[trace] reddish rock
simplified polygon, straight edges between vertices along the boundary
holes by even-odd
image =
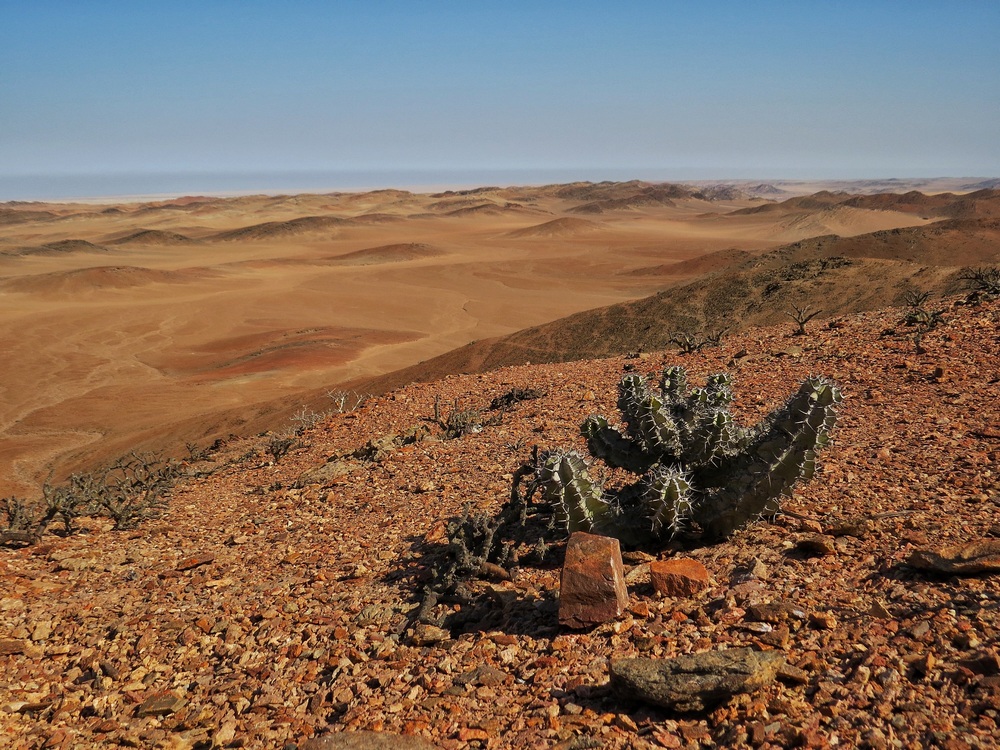
[[[197,554],[184,559],[177,565],[176,570],[179,571],[185,571],[213,562],[216,556],[210,553],[206,553],[204,554]]]
[[[620,616],[628,605],[628,598],[619,543],[617,539],[580,532],[572,533],[567,545],[566,556],[561,578],[559,620],[562,625],[572,628],[584,628],[611,620]]]
[[[675,597],[688,597],[693,596],[707,588],[709,584],[709,574],[705,566],[696,560],[682,558],[650,562],[650,577],[654,590],[660,595]]]
[[[166,716],[176,712],[187,703],[186,699],[178,696],[170,692],[160,692],[149,697],[137,710],[138,717],[155,716]]]
[[[4,655],[19,654],[24,652],[25,646],[24,641],[17,639],[2,639],[0,642],[0,655]]]

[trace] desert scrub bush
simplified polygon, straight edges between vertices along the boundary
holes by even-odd
[[[296,439],[285,436],[271,436],[265,446],[265,450],[271,457],[271,462],[276,463],[282,459],[296,444]]]
[[[0,532],[0,545],[12,542],[33,543],[38,541],[53,521],[61,521],[64,535],[74,533],[74,521],[81,516],[104,515],[112,519],[116,530],[132,529],[141,521],[159,514],[166,506],[166,494],[179,476],[178,464],[154,454],[142,454],[133,452],[118,459],[108,467],[91,472],[73,474],[62,484],[53,484],[50,479],[43,484],[41,502],[30,504],[18,498],[4,498],[2,507],[7,523],[7,529]]]
[[[72,477],[70,484],[72,490],[82,501],[113,520],[116,530],[135,528],[141,521],[159,515],[167,505],[166,495],[178,477],[177,464],[156,454],[132,452],[120,458],[108,467],[89,473]]]
[[[1000,296],[1000,267],[982,267],[974,268],[970,267],[962,270],[960,278],[966,281],[971,290],[973,298],[983,296],[989,298]]]
[[[817,451],[827,444],[842,396],[836,384],[822,377],[807,378],[787,401],[751,429],[737,425],[727,410],[733,399],[731,378],[725,373],[711,375],[703,388],[688,389],[686,370],[674,366],[664,371],[657,391],[637,374],[626,375],[620,382],[618,404],[625,427],[613,427],[603,415],[588,416],[581,428],[591,454],[611,466],[639,475],[638,481],[609,491],[591,474],[591,464],[577,451],[555,450],[541,452],[530,465],[533,475],[528,492],[536,492],[554,509],[557,521],[569,532],[582,530],[616,537],[632,547],[659,544],[693,524],[708,540],[723,539],[756,519],[778,513],[781,497],[790,495],[794,486],[814,474]]]
[[[0,544],[8,544],[12,542],[23,543],[34,543],[41,534],[38,530],[39,520],[37,509],[33,507],[25,499],[12,496],[0,499],[0,510],[3,514],[4,522],[3,526],[0,530]]]
[[[303,405],[300,410],[291,416],[291,421],[296,424],[294,431],[295,435],[300,435],[310,429],[314,428],[321,422],[329,418],[333,412],[329,411],[317,412],[307,406]]]
[[[466,505],[461,516],[451,520],[446,528],[447,543],[441,553],[429,566],[429,580],[425,587],[425,606],[436,604],[438,596],[453,590],[468,578],[518,563],[529,557],[543,559],[548,549],[546,538],[553,530],[552,519],[539,511],[539,507],[530,505],[530,492],[520,493],[521,484],[534,473],[533,463],[527,463],[514,473],[510,499],[495,515],[476,510],[472,504]]]
[[[340,414],[353,412],[362,407],[369,397],[366,395],[351,391],[335,390],[330,390],[325,394],[333,403],[335,412]]]
[[[487,423],[479,409],[474,408],[464,409],[460,408],[457,399],[453,404],[447,415],[443,415],[439,395],[435,399],[433,421],[442,429],[445,439],[456,439],[468,434],[481,432],[483,427]]]
[[[670,335],[669,342],[677,346],[682,354],[696,353],[704,348],[718,346],[725,332],[724,330],[702,334],[695,334],[687,332],[677,332]]]
[[[793,332],[792,336],[802,336],[806,335],[806,330],[805,325],[815,317],[821,314],[822,310],[812,310],[810,305],[802,307],[793,304],[791,310],[785,313],[796,323],[797,327]]]
[[[64,484],[57,485],[51,484],[51,478],[45,482],[42,488],[44,514],[40,520],[40,533],[52,521],[57,519],[63,522],[63,530],[67,535],[74,532],[73,526],[75,519],[97,512],[98,508],[94,502],[93,496],[88,491],[92,476],[88,474],[73,474]]]
[[[903,296],[906,306],[911,309],[917,309],[922,308],[929,298],[931,292],[922,290],[907,290]]]
[[[944,310],[928,310],[924,305],[930,296],[928,292],[907,292],[906,297],[907,309],[903,318],[903,324],[915,328],[913,339],[914,346],[916,353],[922,354],[926,351],[922,345],[924,335],[944,322]]]

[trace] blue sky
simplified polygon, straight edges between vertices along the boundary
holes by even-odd
[[[594,170],[662,170],[663,178],[1000,176],[1000,4],[994,0],[822,2],[576,2],[508,0],[502,3],[368,0],[355,2],[220,0],[153,2],[0,0],[0,176],[135,172],[256,172],[272,170]]]

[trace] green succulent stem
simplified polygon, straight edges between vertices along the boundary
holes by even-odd
[[[577,451],[541,453],[535,466],[535,481],[544,499],[555,507],[557,520],[569,531],[583,530],[615,536],[629,544],[641,545],[670,538],[693,524],[709,539],[721,539],[759,518],[778,512],[781,497],[790,495],[797,482],[813,477],[817,452],[828,443],[842,395],[835,383],[819,376],[806,379],[788,401],[750,429],[737,424],[727,410],[733,401],[732,380],[725,372],[709,376],[704,387],[689,389],[686,371],[678,366],[665,369],[656,390],[643,377],[630,373],[620,381],[618,403],[624,425],[613,427],[604,415],[589,416],[580,427],[591,454],[608,465],[639,475],[636,481],[610,493],[590,476],[590,463]]]

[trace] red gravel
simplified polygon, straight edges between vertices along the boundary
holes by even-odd
[[[48,533],[35,547],[0,550],[0,747],[280,747],[328,730],[367,729],[420,734],[444,748],[773,746],[996,747],[1000,706],[1000,575],[933,577],[904,565],[911,551],[1000,536],[998,465],[1000,450],[1000,301],[973,307],[955,302],[917,353],[897,310],[847,317],[804,337],[789,338],[790,327],[753,331],[702,353],[518,367],[405,388],[312,430],[277,465],[268,465],[264,439],[235,441],[215,455],[217,471],[175,488],[167,515],[132,532],[114,532],[101,519],[85,519],[88,531],[65,539]],[[692,381],[724,368],[734,373],[738,416],[752,420],[782,401],[809,373],[836,378],[846,395],[840,419],[816,477],[785,504],[792,514],[745,529],[728,542],[683,552],[707,566],[709,589],[690,599],[660,598],[637,568],[644,556],[625,556],[630,585],[629,613],[582,634],[558,629],[558,569],[516,568],[511,581],[476,581],[465,633],[417,647],[407,630],[417,607],[425,553],[441,543],[444,523],[467,503],[492,512],[508,496],[510,477],[533,445],[583,447],[577,425],[594,410],[614,416],[615,387],[625,366],[652,372],[671,362],[688,366]],[[789,661],[778,682],[699,717],[678,717],[617,699],[606,689],[610,657],[668,656],[734,646],[780,649]],[[546,397],[518,404],[497,424],[455,440],[424,439],[322,483],[292,489],[299,474],[377,438],[428,422],[437,396],[446,407],[481,408],[513,387],[544,389]]]

